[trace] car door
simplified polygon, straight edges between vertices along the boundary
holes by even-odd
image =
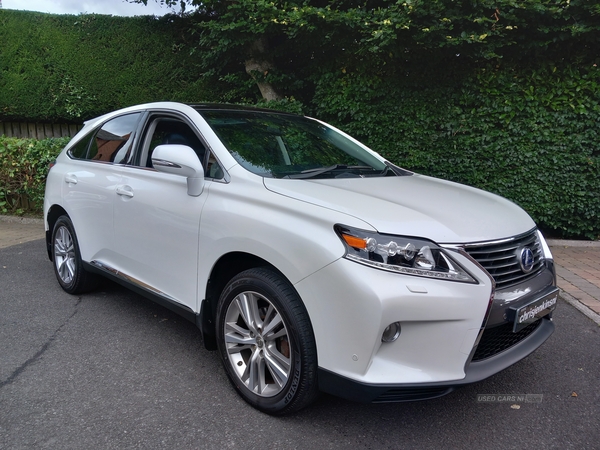
[[[69,161],[63,174],[62,195],[65,207],[74,225],[78,238],[82,259],[89,262],[95,260],[101,261],[110,257],[108,253],[113,245],[113,208],[115,191],[120,183],[120,175],[116,165],[128,160],[131,156],[137,125],[142,113],[137,112],[119,116],[109,120],[78,141],[68,152]]]
[[[185,177],[159,172],[152,167],[151,156],[153,149],[160,144],[173,144],[188,145],[194,149],[201,161],[204,156],[205,147],[191,124],[180,116],[163,114],[149,114],[140,142],[136,164],[120,167],[121,180],[116,189],[114,205],[114,252],[118,257],[114,264],[121,274],[139,286],[171,301],[176,302],[196,311],[199,225],[202,209],[208,195],[206,190],[198,197],[187,195],[187,181]]]

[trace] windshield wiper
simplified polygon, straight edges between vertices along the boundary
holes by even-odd
[[[301,179],[305,179],[315,177],[325,173],[337,170],[375,170],[370,166],[350,166],[342,164],[337,164],[331,166],[309,169],[301,171],[300,173],[287,175],[283,178]]]
[[[402,176],[408,176],[413,175],[413,172],[411,172],[407,170],[397,166],[393,164],[388,161],[385,161],[386,168],[383,170],[382,174],[384,174],[389,170],[395,174],[395,175]]]

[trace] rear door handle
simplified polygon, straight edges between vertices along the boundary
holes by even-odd
[[[132,198],[134,195],[133,191],[131,187],[127,185],[125,185],[117,187],[116,192],[118,195]]]
[[[64,179],[66,183],[71,184],[77,184],[78,181],[76,175],[71,173],[67,173]]]

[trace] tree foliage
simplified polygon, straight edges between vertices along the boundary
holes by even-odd
[[[175,0],[159,0],[168,6],[185,5],[193,9],[185,15],[189,21],[206,76],[230,84],[227,89],[230,95],[242,86],[253,86],[256,81],[270,82],[284,97],[306,88],[323,73],[342,68],[375,69],[383,70],[390,66],[403,66],[415,60],[421,62],[430,58],[448,58],[452,55],[460,55],[472,62],[503,58],[524,61],[534,58],[545,58],[549,52],[553,58],[586,59],[593,53],[597,58],[600,29],[600,5],[590,0],[405,0]],[[265,69],[248,80],[243,65],[252,59],[266,61]],[[129,0],[146,4],[148,0]],[[260,38],[262,45],[255,45]]]

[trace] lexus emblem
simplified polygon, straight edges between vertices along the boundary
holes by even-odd
[[[530,248],[525,247],[520,250],[519,259],[520,267],[524,273],[529,273],[533,269],[534,263],[534,257],[533,253]]]

